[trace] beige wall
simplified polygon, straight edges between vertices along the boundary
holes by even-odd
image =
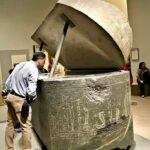
[[[42,21],[48,14],[57,0],[0,0],[0,50],[11,50],[30,49],[32,52],[32,47],[34,43],[31,39],[31,36],[33,33],[41,23]]]
[[[127,0],[104,0],[111,3],[115,5],[120,9],[127,15],[125,16],[128,16],[127,7]]]
[[[2,80],[3,84],[6,80],[9,74],[9,71],[12,67],[12,56],[17,55],[25,55],[28,61],[29,57],[28,52],[28,50],[12,50],[14,51],[10,50],[1,50],[0,53],[0,59],[1,71],[1,75],[0,75],[2,78]]]
[[[150,68],[150,16],[149,18],[150,11],[149,7],[150,5],[150,1],[146,0],[128,0],[128,8],[129,20],[133,30],[133,47],[138,48],[139,48],[140,52],[139,53],[139,61],[132,61],[132,72],[134,79],[135,82],[136,80],[136,74],[139,62],[144,61],[146,62],[148,68]]]

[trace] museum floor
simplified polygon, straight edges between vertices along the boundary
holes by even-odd
[[[149,150],[150,148],[150,116],[149,118],[150,112],[150,97],[140,98],[142,97],[132,96],[132,108],[134,123],[134,128],[136,145],[135,150]],[[0,145],[0,150],[5,150],[4,145],[4,138],[6,122],[6,110],[7,112],[6,106],[0,106],[0,138],[1,136]],[[33,150],[41,150],[40,145],[36,136],[33,131],[32,135],[33,134],[32,138]],[[15,133],[15,143],[14,141],[15,146],[15,150],[20,150],[21,140],[21,133]]]

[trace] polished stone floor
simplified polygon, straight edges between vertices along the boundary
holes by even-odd
[[[136,96],[132,96],[132,102],[131,109],[133,114],[134,126],[135,138],[136,146],[134,150],[150,150],[150,97],[141,98],[141,97]],[[0,138],[1,136],[0,145],[0,150],[5,150],[5,144],[4,139],[6,123],[6,115],[7,110],[6,106],[0,106]],[[42,150],[41,145],[34,132],[32,132],[32,143],[33,147],[32,150]],[[14,142],[15,148],[14,150],[21,150],[21,133],[15,133],[15,138]]]
[[[136,145],[135,150],[150,150],[150,97],[146,97],[144,98],[137,96],[132,96],[132,105],[131,109],[133,114],[134,128],[135,137]]]

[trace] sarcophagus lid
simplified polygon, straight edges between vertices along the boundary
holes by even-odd
[[[59,61],[65,68],[70,69],[98,69],[119,68],[125,65],[126,60],[127,61],[132,45],[132,31],[129,24],[127,17],[122,13],[120,9],[113,5],[107,2],[100,0],[59,0],[53,9],[45,19],[33,35],[32,38],[35,41],[40,44],[43,42],[45,48],[49,50],[52,56],[54,56],[60,41],[66,21],[62,16],[66,16],[72,21],[75,26],[73,27],[69,27],[67,34],[64,41],[60,56]]]

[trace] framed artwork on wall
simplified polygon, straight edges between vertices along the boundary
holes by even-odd
[[[27,61],[27,58],[26,54],[22,54],[24,55],[11,55],[12,68],[14,68],[16,64],[20,64],[19,63]]]
[[[139,48],[132,48],[131,53],[131,60],[134,61],[138,61],[139,59]]]

